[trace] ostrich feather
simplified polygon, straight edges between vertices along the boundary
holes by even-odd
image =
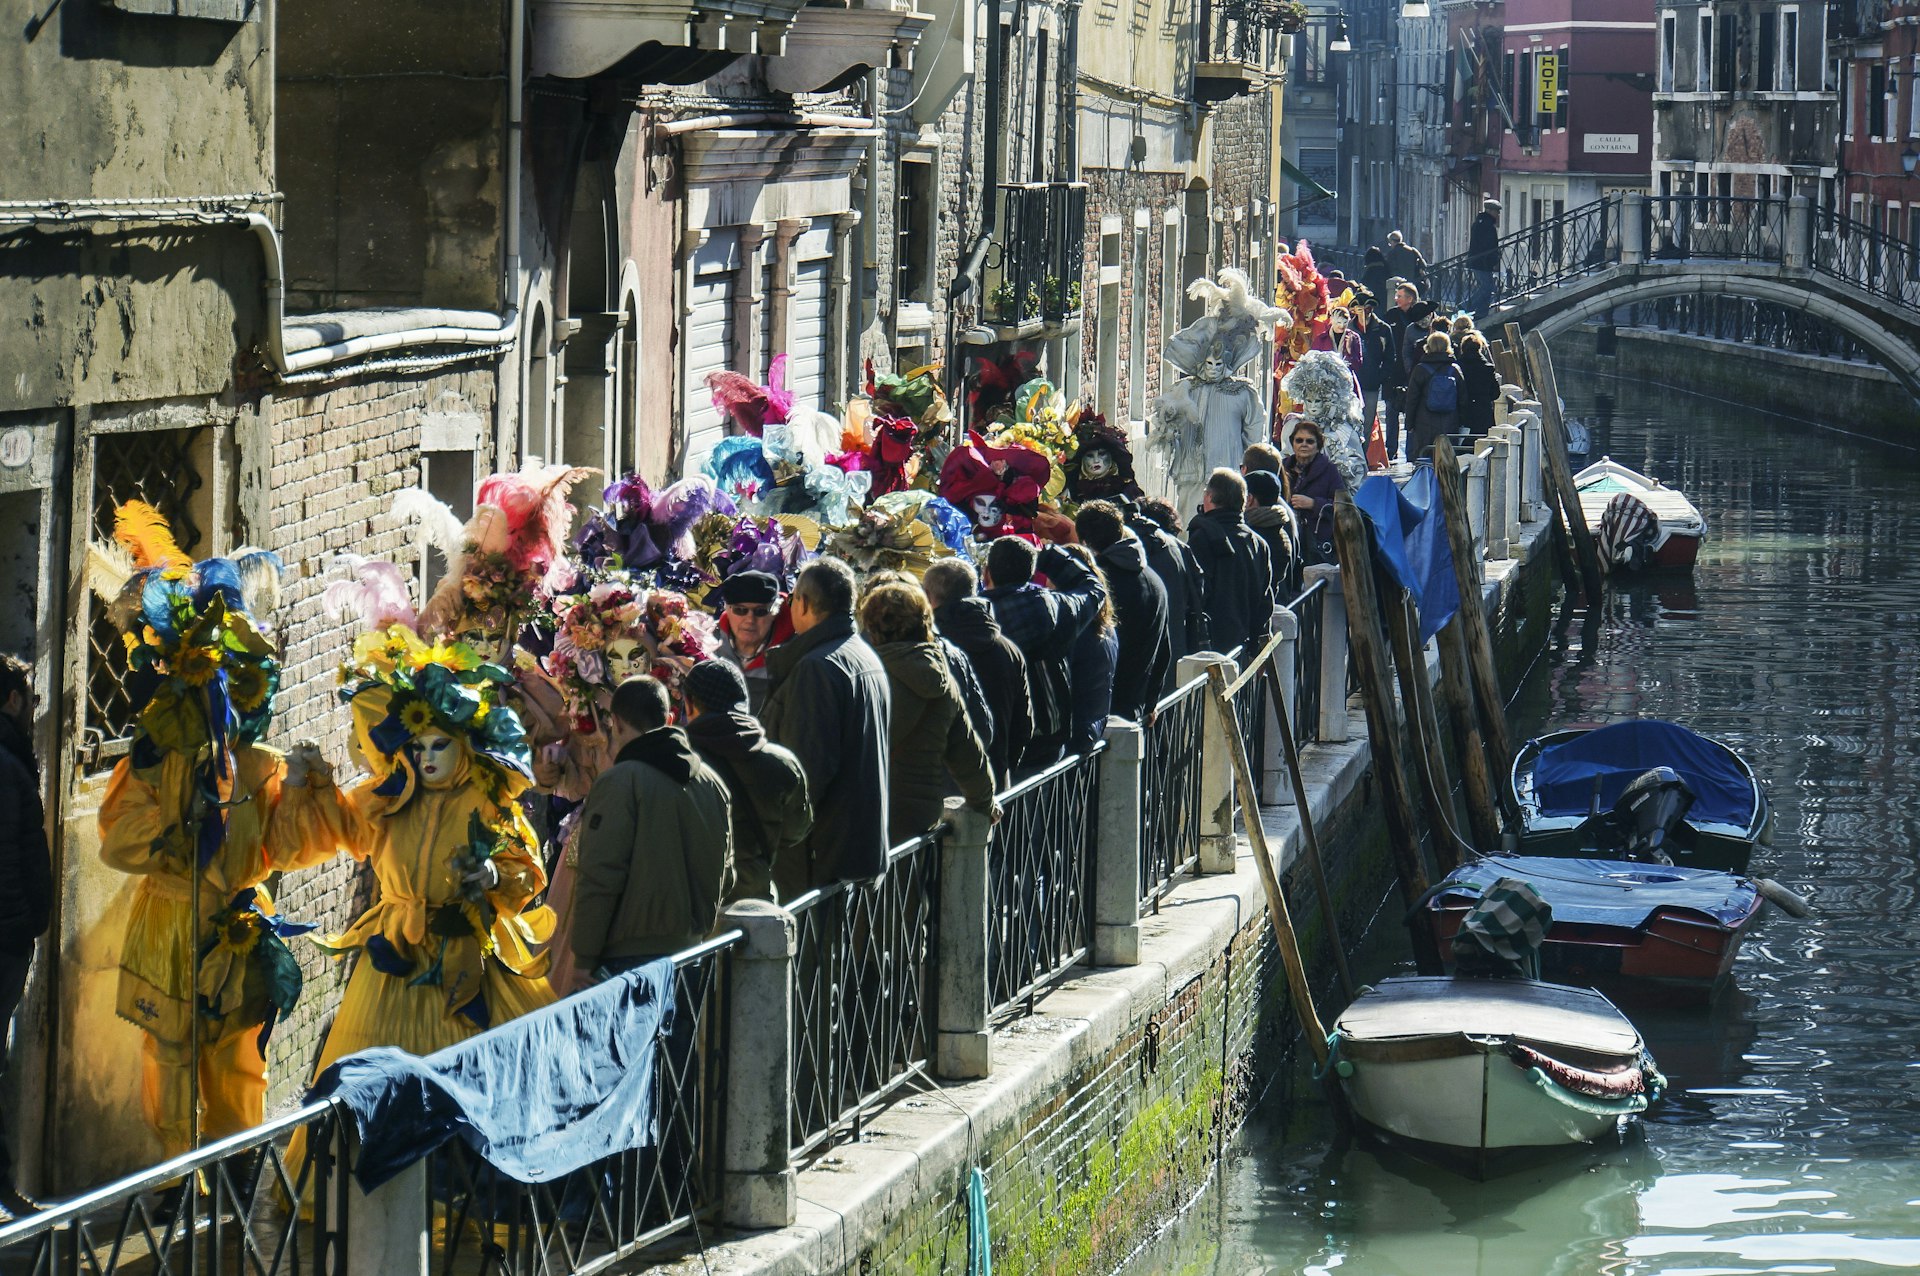
[[[143,501],[134,500],[123,503],[116,509],[114,539],[131,553],[134,565],[142,569],[171,566],[190,567],[193,559],[177,544],[166,517],[151,505]]]
[[[330,582],[323,594],[323,606],[329,614],[356,616],[368,630],[383,629],[392,624],[415,625],[417,620],[406,578],[399,568],[389,561],[348,554],[337,557],[335,563],[346,565],[352,578]]]
[[[231,557],[238,579],[244,606],[253,617],[264,622],[277,610],[281,599],[281,588],[284,566],[278,555],[262,548],[247,546],[235,551]]]
[[[137,570],[130,552],[118,543],[89,542],[86,553],[85,576],[88,585],[94,594],[104,602],[111,603],[118,599],[127,584]]]
[[[574,508],[567,497],[573,485],[599,472],[594,468],[530,463],[519,472],[492,475],[482,482],[476,494],[476,505],[497,507],[505,516],[507,533],[505,552],[511,564],[522,569],[540,568],[550,575],[563,570],[565,541],[573,529]]]
[[[426,561],[428,548],[437,549],[450,570],[468,537],[459,517],[447,504],[419,487],[408,487],[394,494],[391,504],[392,514],[403,523],[411,522],[416,524],[415,540],[422,562]]]

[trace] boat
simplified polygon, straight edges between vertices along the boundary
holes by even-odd
[[[1573,476],[1587,525],[1595,529],[1597,545],[1610,570],[1692,569],[1707,527],[1703,514],[1683,493],[1605,456]]]
[[[1528,740],[1515,754],[1508,783],[1518,816],[1517,849],[1521,854],[1613,859],[1640,859],[1744,875],[1756,845],[1770,838],[1771,808],[1764,789],[1744,759],[1725,744],[1674,723],[1655,719],[1635,719],[1598,728],[1562,730]]]
[[[1334,1069],[1352,1111],[1372,1132],[1444,1166],[1484,1179],[1525,1161],[1528,1153],[1579,1146],[1611,1134],[1627,1119],[1644,1112],[1665,1086],[1637,1029],[1600,991],[1519,978],[1473,978],[1458,976],[1396,976],[1365,990],[1337,1019],[1330,1042]]]
[[[1463,919],[1490,887],[1502,877],[1522,878],[1551,906],[1553,922],[1540,948],[1540,974],[1549,981],[1593,986],[1638,1000],[1705,1001],[1727,980],[1740,947],[1762,912],[1764,900],[1753,882],[1724,872],[1613,860],[1527,856],[1489,856],[1458,867],[1427,894],[1421,911],[1443,956],[1448,956]]]

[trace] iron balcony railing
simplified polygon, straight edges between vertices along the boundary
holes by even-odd
[[[1070,757],[1017,784],[998,797],[1004,816],[990,839],[988,854],[988,980],[993,1014],[1031,1013],[1038,994],[1085,958],[1091,942],[1098,759],[1107,746],[1099,742],[1089,753]]]
[[[864,1112],[926,1069],[935,1019],[932,955],[935,950],[941,828],[892,848],[885,873],[875,882],[845,882],[803,895],[790,905],[798,934],[791,993],[795,1046],[790,1066],[793,1097],[791,1147],[797,1157],[847,1129],[857,1138]]]
[[[1622,197],[1608,196],[1502,237],[1489,257],[1466,253],[1429,265],[1429,298],[1449,307],[1472,308],[1482,285],[1477,269],[1490,269],[1494,275],[1493,300],[1499,301],[1552,285],[1618,261]]]
[[[1876,357],[1866,347],[1829,322],[1815,317],[1800,308],[1779,303],[1713,294],[1688,294],[1635,303],[1614,313],[1616,326],[1687,334],[1732,342],[1747,347],[1772,349],[1831,359],[1870,362]]]
[[[209,1145],[0,1228],[0,1272],[25,1276],[107,1276],[136,1272],[144,1276],[345,1276],[351,1192],[339,1155],[348,1126],[338,1105],[324,1101]],[[299,1164],[289,1163],[286,1144],[301,1127],[307,1128],[306,1153]],[[303,1219],[295,1202],[312,1201],[311,1215]]]
[[[1056,326],[1080,318],[1082,308],[1087,186],[1078,182],[1003,184],[1002,229],[994,257],[989,259],[989,283],[986,296],[986,317],[989,322],[1009,327],[1035,322]]]
[[[1175,876],[1197,864],[1200,840],[1201,806],[1202,740],[1207,718],[1207,679],[1203,676],[1189,681],[1160,700],[1150,722],[1143,726],[1140,828],[1141,903],[1157,912],[1158,902]]]
[[[431,1270],[439,1276],[580,1276],[604,1270],[642,1248],[710,1216],[719,1206],[730,1015],[730,955],[742,938],[734,930],[674,957],[672,1025],[657,1041],[650,1145],[623,1151],[553,1182],[525,1185],[500,1175],[456,1138],[429,1157],[427,1179],[435,1247]]]

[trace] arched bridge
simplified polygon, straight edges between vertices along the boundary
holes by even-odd
[[[1491,315],[1479,315],[1484,327],[1515,321],[1550,338],[1599,313],[1631,303],[1681,295],[1722,295],[1779,303],[1847,334],[1879,359],[1916,399],[1920,399],[1920,249],[1853,220],[1817,209],[1804,197],[1781,199],[1695,197],[1662,199],[1636,193],[1600,199],[1500,239],[1493,270]],[[1485,278],[1473,268],[1490,264],[1464,254],[1429,266],[1429,292],[1448,305],[1472,309],[1484,300]]]

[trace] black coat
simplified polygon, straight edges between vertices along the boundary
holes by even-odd
[[[1427,387],[1440,370],[1451,367],[1455,378],[1458,401],[1464,406],[1466,395],[1465,376],[1457,364],[1446,355],[1425,355],[1412,371],[1406,391],[1406,423],[1407,437],[1406,452],[1410,461],[1421,459],[1440,435],[1455,433],[1460,427],[1461,411],[1441,413],[1428,409],[1426,405]]]
[[[1394,383],[1395,367],[1396,331],[1377,315],[1367,327],[1353,329],[1361,342],[1362,358],[1358,376],[1362,391],[1379,389]]]
[[[985,599],[977,595],[949,601],[933,613],[939,634],[965,655],[981,688],[995,727],[987,747],[995,775],[1003,785],[1022,757],[1035,727],[1027,679],[1026,661],[1020,649],[1006,638]]]
[[[1388,283],[1393,274],[1383,261],[1364,264],[1361,272],[1360,283],[1374,296],[1377,309],[1383,310],[1393,305],[1393,297],[1389,294]]]
[[[1216,509],[1202,512],[1188,525],[1188,543],[1205,574],[1206,604],[1213,647],[1226,654],[1250,642],[1262,643],[1269,634],[1275,601],[1272,564],[1266,543],[1248,527],[1241,512]]]
[[[1500,394],[1500,377],[1483,347],[1476,351],[1462,351],[1457,360],[1464,378],[1461,390],[1460,430],[1478,435],[1485,433],[1495,425],[1494,408]]]
[[[0,878],[7,886],[0,894],[0,953],[16,956],[31,955],[36,938],[46,931],[50,920],[53,894],[51,863],[37,764],[28,737],[12,718],[0,713]]]
[[[1406,384],[1407,364],[1402,353],[1408,327],[1416,323],[1409,313],[1394,306],[1387,309],[1381,318],[1387,328],[1387,339],[1389,343],[1389,353],[1383,387],[1390,390],[1397,390]]]
[[[1427,292],[1427,264],[1421,253],[1411,245],[1401,244],[1388,246],[1384,251],[1385,263],[1389,274],[1414,283],[1424,297]]]
[[[1073,733],[1072,711],[1071,656],[1080,635],[1093,625],[1105,602],[1106,592],[1098,577],[1079,560],[1050,544],[1040,552],[1036,565],[1052,582],[1050,589],[1030,580],[1018,585],[1000,585],[983,593],[1004,633],[1024,654],[1035,729],[1023,759],[1026,766],[1045,765],[1055,761]]]
[[[1150,569],[1144,544],[1136,539],[1126,538],[1100,551],[1097,558],[1106,577],[1118,633],[1118,647],[1109,713],[1137,723],[1158,700],[1172,665],[1166,588]]]
[[[774,649],[768,656],[770,690],[761,720],[771,740],[793,751],[805,769],[816,818],[807,840],[811,886],[880,876],[887,862],[891,699],[887,672],[873,649],[855,633],[852,614],[831,617]]]
[[[1468,264],[1471,268],[1492,271],[1499,270],[1499,254],[1498,243],[1500,235],[1497,215],[1484,211],[1477,216],[1471,225],[1468,252]]]
[[[760,723],[743,709],[731,712],[703,712],[683,728],[691,747],[726,786],[732,798],[735,881],[727,902],[745,899],[775,900],[774,882],[784,882],[778,898],[791,900],[807,890],[804,841],[814,819],[805,770],[793,752],[769,742]]]
[[[1168,677],[1160,689],[1160,695],[1171,690],[1175,664],[1184,657],[1209,646],[1209,629],[1204,600],[1204,575],[1189,546],[1143,515],[1134,514],[1127,519],[1127,524],[1144,546],[1149,567],[1159,579],[1167,596],[1168,624],[1171,663]]]

